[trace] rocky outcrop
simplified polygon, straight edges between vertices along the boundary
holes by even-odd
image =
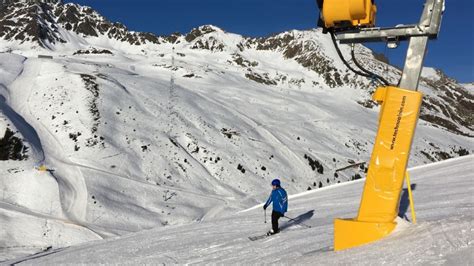
[[[105,36],[111,39],[126,42],[133,45],[139,45],[147,43],[160,43],[160,38],[154,34],[148,33],[138,33],[129,31],[123,24],[110,22],[91,8],[69,3],[64,5],[61,1],[4,1],[0,6],[0,37],[9,40],[16,40],[20,42],[32,41],[46,48],[57,43],[65,43],[66,39],[62,34],[60,29],[72,32],[84,37],[94,37]]]

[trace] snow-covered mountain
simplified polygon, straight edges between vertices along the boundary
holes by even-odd
[[[376,87],[373,81],[353,75],[338,58],[329,37],[319,30],[291,31],[264,38],[247,38],[210,25],[199,27],[184,35],[158,36],[130,31],[122,24],[110,22],[90,8],[58,1],[4,1],[0,3],[0,134],[0,153],[2,238],[0,243],[6,255],[33,251],[49,246],[57,247],[156,227],[208,220],[255,204],[267,197],[269,181],[278,176],[291,194],[360,178],[368,165],[346,166],[368,161],[376,131],[378,108],[369,98]],[[474,153],[474,94],[471,87],[459,84],[439,71],[427,68],[424,72],[420,90],[426,94],[410,161],[411,166]],[[364,64],[396,84],[401,71],[386,63],[382,57],[359,44],[356,54]],[[37,172],[35,166],[44,165],[51,171]],[[347,57],[350,50],[343,45],[342,50]]]
[[[69,32],[73,32],[81,35],[85,37],[91,37],[106,36],[107,38],[127,43],[133,45],[140,45],[146,42],[159,43],[159,38],[152,34],[131,32],[123,25],[119,23],[111,23],[95,11],[89,7],[84,7],[73,4],[64,4],[59,0],[28,0],[18,1],[2,0],[0,3],[0,36],[6,39],[16,40],[22,43],[27,42],[33,42],[45,48],[51,48],[55,45],[61,43],[66,43],[70,44]]]

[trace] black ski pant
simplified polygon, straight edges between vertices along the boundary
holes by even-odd
[[[272,216],[271,214],[272,222],[272,228],[275,233],[278,233],[279,231],[279,227],[278,222],[279,218],[283,217],[284,215],[281,213],[276,211],[272,211]]]

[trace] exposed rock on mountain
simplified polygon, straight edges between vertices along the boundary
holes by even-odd
[[[159,37],[149,33],[138,33],[129,31],[123,24],[110,22],[95,11],[89,7],[83,7],[76,4],[65,4],[59,1],[3,1],[0,5],[0,37],[8,40],[10,39],[17,40],[21,42],[30,41],[37,43],[43,47],[49,47],[57,43],[66,43],[68,39],[64,31],[74,32],[80,36],[87,37],[93,37],[106,36],[111,39],[128,43],[132,45],[138,45],[148,43],[159,43]]]

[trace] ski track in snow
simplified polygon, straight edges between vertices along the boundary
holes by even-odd
[[[298,162],[300,167],[303,168],[306,164],[296,155],[294,151],[293,151],[274,134],[260,123],[259,123],[254,119],[237,110],[230,107],[224,103],[217,100],[212,99],[201,94],[197,92],[197,94],[205,99],[210,102],[222,107],[229,112],[235,115],[240,119],[244,121],[248,122],[248,124],[253,125],[256,130],[260,135],[268,137],[275,142],[271,143],[267,142],[267,144],[274,145],[272,146],[283,148],[292,158],[293,156],[294,161]]]
[[[202,220],[206,217],[213,217],[223,209],[228,203],[224,196],[216,195],[208,195],[197,192],[184,189],[176,187],[166,186],[168,185],[162,185],[161,187],[174,190],[202,198],[215,200],[216,201],[222,202],[222,204],[213,208],[206,213],[200,220]],[[62,163],[75,167],[83,168],[97,172],[104,173],[104,177],[109,177],[120,178],[128,181],[132,181],[147,186],[153,186],[152,184],[141,181],[140,182],[138,178],[131,175],[127,175],[127,176],[111,172],[101,169],[96,168],[92,166],[84,165],[79,163],[73,162],[63,162]]]
[[[45,158],[44,152],[41,143],[41,141],[35,129],[18,113],[9,106],[8,103],[10,100],[10,92],[6,85],[0,83],[0,87],[4,93],[0,95],[0,109],[3,113],[14,125],[20,132],[24,138],[28,141],[31,146],[36,157],[40,156],[38,159],[38,163],[41,163]],[[23,74],[24,70],[24,65],[28,58],[24,57],[21,62],[21,67],[18,71],[13,79],[13,81],[17,79]]]
[[[85,184],[83,175],[79,169],[55,162],[56,161],[68,162],[69,160],[67,154],[58,138],[46,127],[40,122],[38,126],[42,128],[43,133],[42,135],[48,143],[48,154],[50,157],[51,165],[54,165],[55,170],[52,174],[58,182],[60,186],[60,190],[62,198],[62,206],[67,216],[73,221],[77,223],[85,223],[85,216],[87,200],[87,188]],[[42,76],[42,64],[39,69],[35,68],[37,77]],[[30,90],[28,98],[28,103],[29,101],[33,90]],[[29,108],[30,117],[34,117]],[[35,74],[30,74],[30,76],[35,76]]]
[[[10,85],[12,94],[19,92],[27,94],[26,101],[21,97],[16,97],[17,102],[12,104],[17,106],[18,111],[29,119],[20,122],[20,131],[34,147],[41,156],[35,165],[39,165],[46,163],[55,166],[54,172],[49,172],[58,183],[61,199],[61,205],[65,214],[69,219],[77,224],[84,224],[85,218],[87,191],[82,174],[79,169],[72,168],[59,162],[67,162],[67,156],[60,142],[41,122],[35,121],[35,116],[29,108],[31,96],[34,89],[35,83],[31,83],[30,77],[42,77],[42,64],[36,64],[35,59],[26,59],[22,62],[23,68],[19,74]],[[22,131],[22,127],[27,129]],[[47,147],[46,152],[44,147]]]
[[[302,222],[313,227],[308,229],[281,219],[280,224],[285,228],[282,233],[262,240],[251,241],[246,237],[266,231],[270,225],[263,223],[262,211],[255,207],[224,218],[181,226],[154,229],[114,239],[74,246],[56,252],[49,251],[43,255],[36,255],[7,262],[12,263],[18,262],[39,265],[70,263],[87,264],[225,264],[271,264],[269,263],[320,265],[340,264],[363,265],[435,264],[468,265],[474,262],[474,231],[473,227],[474,193],[472,174],[474,170],[474,156],[466,156],[434,164],[410,169],[412,184],[416,184],[414,198],[418,224],[413,225],[399,218],[397,230],[388,237],[378,242],[344,251],[332,252],[333,219],[339,217],[354,217],[357,211],[363,184],[360,180],[305,193],[291,197],[288,216],[293,217],[297,216],[306,217]],[[314,215],[305,215],[314,210]]]

